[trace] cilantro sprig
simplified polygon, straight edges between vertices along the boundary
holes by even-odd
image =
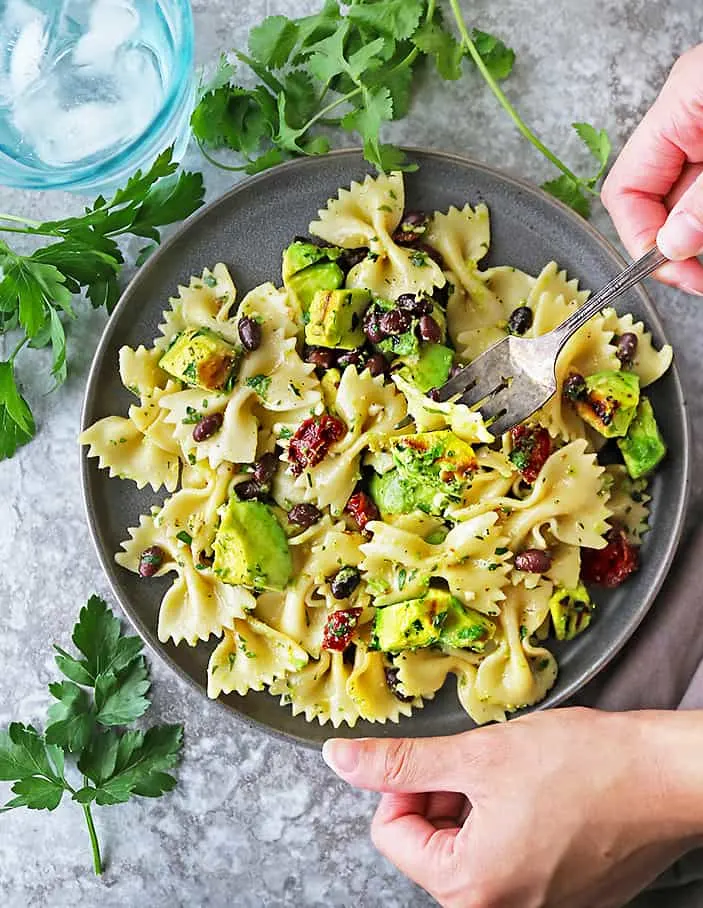
[[[67,378],[66,324],[77,317],[75,302],[83,291],[95,309],[104,306],[111,312],[119,296],[119,275],[125,261],[117,240],[130,234],[148,241],[137,258],[140,264],[161,240],[160,228],[185,218],[204,203],[203,175],[189,172],[176,173],[178,167],[169,148],[144,172],[138,170],[110,200],[101,196],[79,216],[42,223],[8,214],[0,214],[0,233],[25,235],[48,241],[30,254],[20,254],[0,239],[0,339],[10,334],[19,338],[8,360],[0,362],[0,460],[13,456],[19,446],[29,441],[35,435],[35,425],[29,406],[17,386],[15,361],[22,350],[51,347],[54,387],[60,386]]]
[[[479,73],[522,135],[561,173],[542,187],[586,217],[591,212],[589,199],[606,169],[611,148],[607,133],[582,122],[573,126],[599,164],[595,175],[580,177],[530,129],[498,84],[511,75],[516,55],[499,37],[468,26],[457,0],[352,0],[344,5],[336,0],[327,0],[317,14],[295,19],[280,15],[269,17],[250,31],[247,52],[235,49],[230,56],[223,56],[213,78],[201,86],[200,100],[192,118],[193,133],[204,155],[216,166],[253,174],[295,156],[324,154],[331,148],[331,130],[338,128],[361,138],[366,159],[380,170],[414,169],[400,149],[381,140],[384,124],[407,116],[416,84],[427,62],[432,63],[441,78],[458,81],[464,73],[464,63]],[[246,65],[259,80],[252,89],[236,83],[237,63]],[[224,148],[242,155],[242,164],[225,164],[212,154]],[[459,37],[446,25],[447,12],[452,16]]]
[[[124,728],[143,716],[150,706],[147,696],[150,684],[140,638],[122,635],[120,623],[103,600],[93,595],[81,612],[71,638],[80,655],[72,655],[57,646],[56,664],[67,680],[49,684],[49,691],[56,702],[48,709],[48,722],[43,735],[32,726],[15,722],[0,732],[0,781],[12,782],[13,797],[0,812],[18,808],[56,810],[65,794],[82,807],[91,842],[95,874],[102,873],[103,865],[91,805],[107,806],[126,802],[133,796],[158,797],[172,790],[177,782],[171,771],[177,765],[183,742],[182,725],[153,726],[145,731]],[[73,782],[69,768],[81,778]]]

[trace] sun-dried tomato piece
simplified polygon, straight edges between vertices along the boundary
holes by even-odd
[[[352,516],[360,531],[364,532],[367,524],[371,521],[380,519],[380,513],[373,499],[363,491],[358,491],[351,496],[348,501],[346,507],[347,512]]]
[[[551,438],[547,430],[541,427],[531,427],[519,425],[510,430],[513,446],[509,458],[522,475],[526,482],[533,483],[550,455],[552,450]]]
[[[289,443],[288,458],[294,475],[300,475],[305,468],[314,466],[320,463],[327,454],[331,445],[340,440],[346,432],[346,427],[342,421],[325,414],[306,419],[299,427]]]
[[[349,645],[362,611],[361,607],[335,611],[329,617],[323,633],[322,647],[327,650],[344,651]]]
[[[613,527],[606,536],[608,543],[605,548],[599,550],[591,549],[582,549],[582,577],[586,584],[594,584],[610,588],[617,587],[627,580],[629,576],[639,568],[639,549],[628,540],[625,532],[622,527]]]

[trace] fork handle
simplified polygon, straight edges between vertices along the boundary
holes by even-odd
[[[607,283],[582,306],[553,331],[561,336],[561,346],[581,327],[609,303],[618,298],[638,283],[645,277],[666,263],[668,260],[656,246],[628,266]]]

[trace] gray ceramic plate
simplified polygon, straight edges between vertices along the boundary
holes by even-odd
[[[311,218],[339,188],[363,177],[369,169],[358,152],[352,151],[291,163],[244,182],[190,219],[144,266],[126,290],[104,334],[90,374],[83,415],[84,427],[108,414],[125,413],[131,397],[120,385],[117,367],[119,347],[151,343],[163,310],[178,284],[220,260],[229,265],[241,295],[261,282],[280,279],[281,252],[295,234],[305,234]],[[585,287],[596,288],[615,273],[623,262],[610,246],[578,216],[537,189],[491,169],[459,157],[418,150],[410,152],[420,169],[407,177],[408,208],[431,210],[485,201],[491,212],[492,242],[488,264],[510,264],[534,274],[553,258]],[[653,482],[652,528],[642,549],[642,569],[620,590],[598,594],[599,612],[591,629],[558,652],[560,674],[556,686],[538,708],[553,706],[573,695],[614,657],[644,617],[665,577],[677,545],[685,504],[689,470],[687,417],[676,367],[652,389],[652,399],[671,453]],[[205,693],[207,659],[212,646],[161,645],[156,632],[159,603],[172,579],[144,582],[112,561],[128,526],[137,525],[139,515],[164,498],[147,490],[138,492],[133,483],[111,480],[83,452],[82,467],[87,514],[96,547],[116,597],[144,640],[182,676]],[[220,701],[231,713],[265,729],[309,745],[317,745],[332,734],[332,727],[310,724],[265,692],[231,696]],[[352,736],[449,734],[470,728],[473,724],[457,702],[454,684],[448,683],[436,699],[397,726],[360,723],[352,730],[341,728],[335,734]],[[634,290],[618,306],[644,319],[659,345],[666,341],[652,304],[643,290]]]

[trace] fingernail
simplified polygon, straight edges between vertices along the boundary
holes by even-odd
[[[337,773],[345,775],[353,772],[359,763],[357,742],[337,739],[326,741],[323,746],[322,756],[325,761],[330,768]]]
[[[686,293],[700,297],[703,297],[703,290],[702,290],[685,285],[681,285],[681,290]]]
[[[660,229],[657,236],[657,245],[661,252],[673,261],[679,261],[699,255],[703,250],[703,224],[693,215],[686,211],[679,211],[669,217],[667,221]]]

